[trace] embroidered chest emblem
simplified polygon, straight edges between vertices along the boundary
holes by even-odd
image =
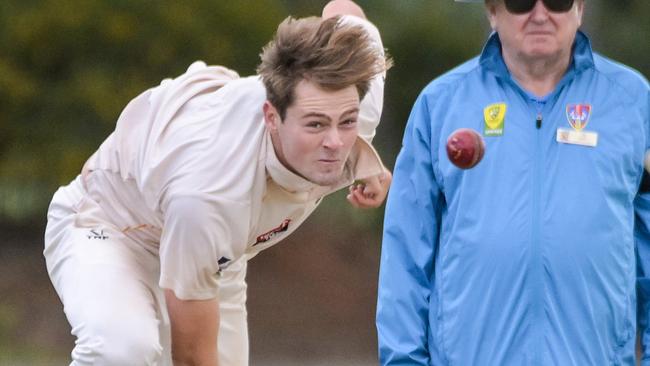
[[[583,130],[587,126],[592,109],[591,105],[587,104],[568,104],[566,108],[566,114],[570,125],[572,126],[574,130],[579,131]]]
[[[285,232],[287,231],[291,222],[291,219],[285,219],[279,226],[269,231],[258,236],[255,243],[254,242],[253,246],[263,243],[264,243],[270,240],[275,236],[280,233]]]
[[[488,106],[484,108],[484,119],[485,123],[484,130],[484,136],[502,136],[504,131],[504,125],[507,108],[507,105],[504,103],[495,103]]]

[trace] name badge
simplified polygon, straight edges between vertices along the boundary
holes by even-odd
[[[586,131],[579,131],[561,128],[557,128],[556,141],[560,143],[572,144],[585,146],[592,147],[596,147],[598,140],[598,135],[596,132]]]

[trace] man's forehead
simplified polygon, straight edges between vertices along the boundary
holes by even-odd
[[[354,84],[344,88],[335,90],[327,89],[308,79],[303,79],[297,83],[294,92],[296,99],[301,98],[306,99],[314,97],[332,98],[341,97],[349,97],[356,96],[358,100],[358,93]]]
[[[341,113],[351,110],[358,110],[359,104],[359,97],[356,87],[352,85],[339,90],[331,90],[325,89],[310,81],[303,80],[296,85],[294,97],[294,101],[288,109],[295,109],[301,112],[326,112],[331,113],[334,111]]]

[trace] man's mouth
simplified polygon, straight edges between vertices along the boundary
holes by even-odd
[[[532,31],[528,32],[528,35],[537,36],[552,36],[553,34],[553,32],[547,31]]]
[[[340,160],[338,159],[319,159],[319,162],[329,164],[335,164],[340,162]]]

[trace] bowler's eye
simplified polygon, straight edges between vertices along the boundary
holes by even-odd
[[[349,118],[341,122],[341,125],[344,126],[352,126],[356,124],[357,122],[357,120],[353,118]]]
[[[310,128],[314,128],[317,129],[323,127],[323,123],[322,123],[318,121],[310,121],[312,122],[308,122],[306,126]]]

